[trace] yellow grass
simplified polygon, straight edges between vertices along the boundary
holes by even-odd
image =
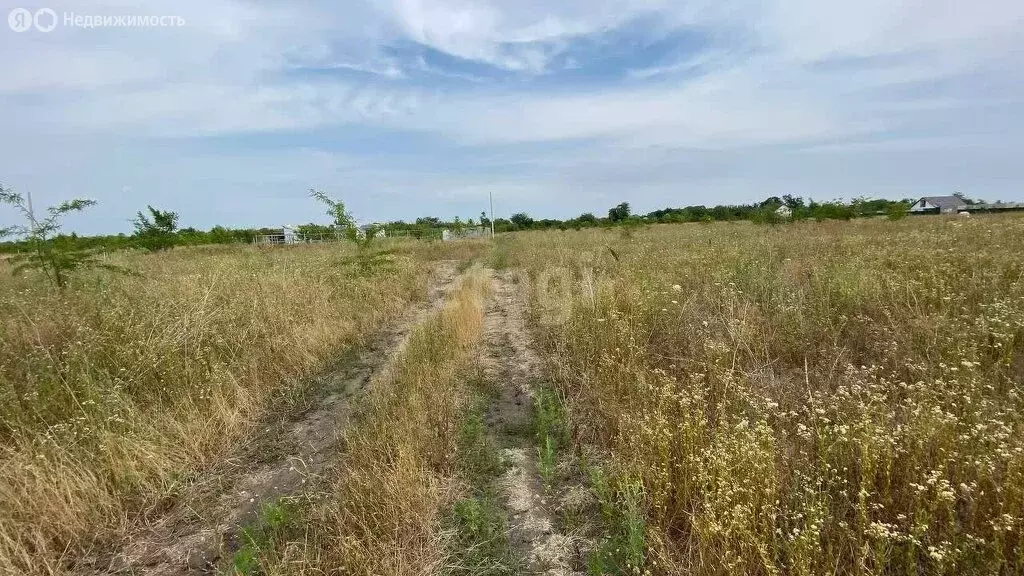
[[[474,373],[474,353],[483,329],[484,302],[490,278],[479,269],[471,270],[443,310],[416,327],[403,351],[374,380],[356,421],[347,432],[337,474],[326,493],[306,505],[286,532],[264,542],[253,541],[260,569],[266,574],[379,574],[416,576],[441,572],[448,555],[441,517],[461,491],[456,468],[460,427],[470,396],[468,380]]]
[[[370,335],[415,300],[424,298],[432,259],[472,254],[479,245],[397,244],[393,265],[366,270],[352,263],[355,249],[345,244],[264,250],[241,247],[181,249],[162,254],[115,256],[117,262],[141,272],[139,277],[96,273],[77,277],[73,288],[60,293],[31,278],[0,277],[0,564],[16,573],[60,573],[65,562],[102,548],[131,529],[144,513],[158,512],[197,472],[222,458],[257,425],[272,404],[301,393],[303,379]]]
[[[1024,560],[1024,218],[985,216],[966,221],[937,218],[789,224],[777,227],[732,224],[659,226],[642,230],[519,234],[510,245],[509,262],[529,270],[535,289],[536,319],[580,443],[600,449],[604,465],[621,489],[641,485],[647,530],[644,569],[656,574],[904,574],[1021,573]]]

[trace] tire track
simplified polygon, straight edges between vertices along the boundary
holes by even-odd
[[[512,274],[507,272],[492,273],[493,295],[485,317],[485,334],[486,348],[483,364],[485,377],[494,384],[500,394],[488,409],[485,420],[492,434],[503,448],[503,454],[509,468],[499,482],[511,530],[510,545],[530,574],[564,575],[576,574],[571,567],[579,562],[574,539],[557,531],[555,507],[541,480],[535,443],[531,433],[534,404],[534,387],[543,377],[542,363],[532,347],[525,323],[525,305],[515,286]]]
[[[382,371],[405,347],[414,327],[442,308],[447,296],[459,283],[456,261],[440,261],[424,303],[414,307],[396,324],[359,353],[355,359],[322,376],[317,399],[310,408],[293,418],[267,424],[265,429],[236,454],[192,484],[172,511],[159,518],[113,553],[73,571],[85,574],[125,574],[155,576],[181,576],[213,573],[217,562],[241,548],[241,529],[258,520],[264,506],[281,498],[304,492],[336,460],[342,432],[348,423],[354,399],[368,387],[375,375]]]

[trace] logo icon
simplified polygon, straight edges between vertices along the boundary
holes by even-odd
[[[35,26],[40,32],[49,32],[55,29],[57,25],[57,16],[54,10],[47,8],[43,8],[36,12],[33,19]]]
[[[9,13],[8,20],[9,27],[16,32],[26,32],[33,24],[34,20],[31,12],[24,8],[15,8]]]
[[[40,32],[49,32],[53,30],[57,27],[57,15],[55,11],[49,8],[44,8],[37,10],[34,14],[26,8],[16,8],[11,11],[8,16],[8,23],[10,28],[16,32],[25,32],[34,26]]]

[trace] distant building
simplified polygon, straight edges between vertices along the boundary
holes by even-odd
[[[967,203],[957,196],[937,196],[933,197],[923,197],[910,207],[911,213],[923,213],[932,212],[944,214],[954,214],[968,207]]]
[[[790,218],[792,215],[792,211],[790,207],[785,205],[781,205],[775,212],[778,216],[785,218]]]
[[[1014,202],[977,203],[969,204],[956,196],[942,196],[938,197],[924,197],[914,203],[910,209],[911,213],[923,214],[932,213],[947,214],[972,213],[977,212],[981,213],[996,212],[1024,211],[1024,203]]]
[[[357,237],[361,238],[365,238],[369,235],[375,238],[384,238],[387,236],[384,224],[378,223],[371,223],[358,226],[356,233]]]

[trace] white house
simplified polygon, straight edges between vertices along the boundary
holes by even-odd
[[[790,207],[785,205],[781,205],[775,212],[778,216],[785,218],[790,218],[792,215],[792,211]]]
[[[936,197],[923,197],[910,207],[910,211],[915,213],[934,212],[945,214],[954,214],[966,208],[968,204],[956,196],[938,196]]]
[[[380,223],[371,223],[357,226],[356,234],[358,238],[366,238],[367,235],[372,233],[372,237],[376,239],[384,238],[387,236],[386,232],[385,225]]]

